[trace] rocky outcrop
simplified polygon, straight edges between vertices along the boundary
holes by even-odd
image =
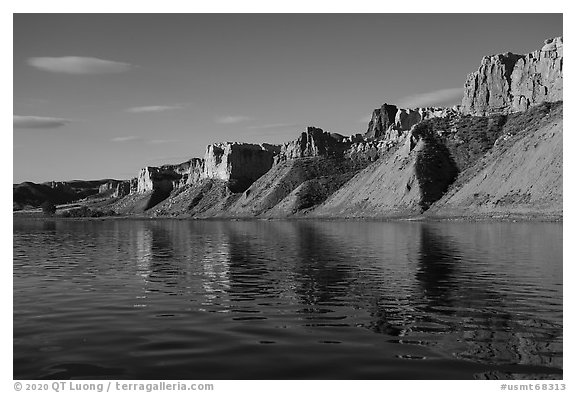
[[[204,170],[204,160],[199,158],[193,158],[187,162],[187,169],[182,173],[183,177],[181,182],[176,185],[177,188],[182,187],[186,184],[188,185],[195,184],[201,180]]]
[[[371,119],[369,123],[367,132],[365,134],[365,139],[377,139],[385,136],[386,131],[395,124],[396,116],[398,109],[395,105],[391,105],[384,103],[381,108],[378,108],[373,111]]]
[[[198,158],[194,158],[190,160],[179,164],[171,164],[158,167],[148,167],[142,168],[136,180],[132,179],[130,189],[132,193],[143,193],[155,190],[161,190],[167,192],[198,182],[203,176],[204,164],[204,160]]]
[[[376,140],[397,141],[408,131],[417,124],[425,120],[434,118],[459,116],[460,112],[459,107],[447,108],[437,107],[415,108],[411,109],[399,108],[394,105],[385,104],[380,108],[374,110],[367,131],[364,135],[364,139],[368,141]]]
[[[229,182],[229,187],[235,192],[242,192],[248,187],[257,179],[268,171],[272,166],[274,162],[274,156],[279,153],[280,147],[275,145],[265,144],[232,143],[228,142],[209,145],[206,150],[204,161],[203,179],[215,179],[224,180]]]
[[[561,101],[563,87],[563,37],[546,40],[542,49],[525,55],[520,55],[508,53],[484,57],[478,70],[467,77],[462,104],[462,111],[467,114],[484,115],[495,113],[506,114],[525,110],[538,103]]]
[[[110,180],[103,184],[99,186],[98,194],[106,194],[113,198],[117,198],[127,196],[130,192],[130,181],[126,180]]]
[[[342,156],[345,150],[351,146],[352,140],[356,137],[345,137],[339,134],[326,132],[319,128],[313,127],[307,127],[306,132],[302,132],[298,139],[282,145],[280,152],[276,158],[276,163],[291,159],[310,157],[333,157]]]
[[[138,191],[138,177],[137,177],[130,179],[130,194],[136,194]]]
[[[156,191],[156,190],[170,193],[174,187],[174,182],[178,182],[181,178],[181,174],[175,172],[172,166],[164,166],[160,167],[146,167],[141,169],[138,176],[137,193],[141,194],[152,191]]]
[[[158,167],[146,167],[141,170],[137,178],[132,180],[130,184],[130,194],[151,194],[150,199],[144,210],[149,209],[167,198],[175,190],[182,190],[187,187],[196,185],[211,179],[225,182],[230,190],[234,192],[242,192],[271,168],[274,161],[274,156],[280,152],[280,146],[265,144],[232,143],[228,142],[208,145],[203,159],[195,158],[177,165],[165,165]]]

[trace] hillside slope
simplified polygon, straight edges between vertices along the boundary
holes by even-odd
[[[456,167],[447,150],[433,135],[410,132],[401,146],[383,157],[359,173],[318,207],[311,215],[318,217],[387,217],[419,215],[432,203],[441,197],[443,193],[454,179],[457,173]]]
[[[414,217],[426,212],[426,216],[453,216],[474,217],[489,214],[536,215],[542,213],[552,216],[562,216],[562,102],[541,104],[523,112],[508,115],[476,116],[464,116],[452,119],[433,119],[420,123],[407,134],[401,147],[385,156],[358,174],[336,192],[310,214],[317,217],[354,217],[371,218]]]
[[[562,217],[563,176],[562,172],[563,108],[562,104],[544,104],[525,113],[511,115],[504,129],[505,133],[496,142],[493,149],[479,160],[476,164],[464,171],[445,196],[435,203],[426,214],[432,216],[459,216],[472,217],[510,215]]]

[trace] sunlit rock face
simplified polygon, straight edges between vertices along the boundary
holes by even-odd
[[[280,146],[266,144],[228,143],[208,144],[204,158],[193,158],[180,164],[142,168],[136,180],[132,180],[130,193],[144,193],[152,191],[170,192],[187,186],[196,184],[206,179],[216,179],[228,181],[231,189],[237,187],[242,188],[247,187],[271,168],[275,157],[280,152]]]
[[[456,116],[460,114],[460,110],[458,106],[454,107],[399,108],[395,105],[385,104],[380,108],[374,109],[367,131],[364,135],[364,140],[383,140],[396,142],[403,138],[406,132],[422,121],[433,118]]]
[[[398,109],[396,105],[391,105],[384,103],[381,108],[378,108],[373,111],[371,119],[368,126],[368,129],[365,135],[365,138],[370,139],[377,139],[385,136],[386,131],[395,124],[396,116]]]
[[[463,113],[481,116],[496,113],[501,113],[505,114],[527,110],[531,106],[539,103],[561,101],[563,97],[563,37],[557,37],[545,41],[545,45],[539,50],[523,55],[508,53],[489,56],[484,57],[478,70],[467,77],[462,104]]]
[[[280,150],[279,146],[267,144],[253,144],[232,142],[209,144],[205,152],[204,163],[203,178],[218,179],[228,181],[245,181],[251,183],[269,170],[273,166],[274,157]]]
[[[179,188],[186,184],[188,185],[198,183],[201,179],[203,174],[204,168],[204,160],[199,158],[193,158],[187,162],[188,166],[187,165],[187,170],[183,173],[183,177],[181,183],[180,181]]]
[[[110,197],[114,198],[121,197],[128,195],[130,191],[131,182],[127,180],[110,180],[105,183],[101,184],[98,191],[99,194],[110,193]]]
[[[174,187],[174,182],[180,180],[181,174],[177,173],[171,165],[159,167],[146,167],[141,169],[137,179],[138,179],[137,190],[138,193],[146,193],[146,192],[158,190],[166,192],[170,192]]]
[[[179,164],[170,165],[165,165],[158,167],[149,166],[141,169],[139,174],[136,180],[132,179],[130,189],[130,193],[143,193],[155,190],[168,191],[175,189],[181,188],[187,185],[200,181],[203,175],[204,164],[204,160],[199,158],[194,158]]]
[[[313,127],[307,127],[307,130],[300,135],[297,139],[282,145],[280,152],[276,158],[276,162],[280,162],[286,160],[307,157],[313,157],[322,156],[326,157],[335,156],[341,156],[346,149],[350,147],[351,141],[354,137],[345,137],[339,134],[326,132],[319,128]]]

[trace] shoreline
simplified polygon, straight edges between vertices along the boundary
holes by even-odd
[[[563,215],[549,214],[542,215],[509,213],[487,214],[488,213],[467,216],[459,215],[429,215],[407,216],[391,216],[387,217],[383,216],[367,217],[309,217],[304,216],[292,217],[259,217],[255,216],[235,217],[226,216],[214,217],[153,216],[141,215],[123,215],[96,217],[63,217],[58,215],[48,216],[36,211],[14,211],[12,216],[14,220],[31,220],[86,221],[123,220],[137,220],[141,221],[164,220],[211,221],[355,221],[378,222],[515,222],[544,222],[563,223]]]

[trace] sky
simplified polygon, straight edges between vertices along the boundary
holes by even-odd
[[[502,52],[527,53],[541,48],[544,39],[562,35],[562,14],[13,14],[13,182],[111,178],[128,179],[137,176],[140,167],[182,162],[194,157],[203,157],[207,144],[227,141],[281,143],[293,140],[310,125],[345,135],[365,132],[371,111],[386,102],[402,107],[449,106],[460,103],[466,75],[477,69],[483,56]]]

